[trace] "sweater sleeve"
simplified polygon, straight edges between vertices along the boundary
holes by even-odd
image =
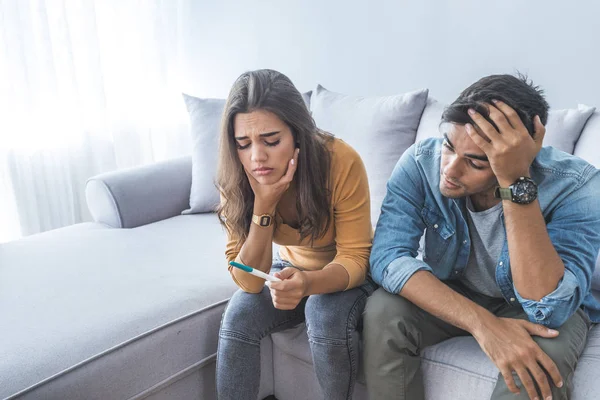
[[[370,215],[370,198],[368,181],[365,167],[358,153],[348,145],[344,144],[345,149],[336,153],[332,158],[332,177],[333,218],[335,233],[336,255],[330,264],[339,264],[345,268],[349,276],[349,281],[346,290],[356,287],[363,283],[367,273],[373,233]]]
[[[239,288],[248,293],[259,293],[262,289],[264,285],[264,280],[253,275],[247,274],[242,274],[243,278],[241,279],[236,278],[232,271],[233,267],[229,265],[229,261],[236,261],[242,263],[244,262],[239,257],[240,247],[238,247],[238,238],[231,232],[227,230],[227,240],[225,252],[228,270],[233,280]]]

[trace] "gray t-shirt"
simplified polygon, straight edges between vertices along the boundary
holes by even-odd
[[[496,266],[506,237],[506,233],[501,219],[502,207],[501,202],[489,209],[480,212],[476,212],[470,199],[467,196],[467,210],[466,215],[471,241],[471,248],[468,263],[464,274],[462,278],[463,283],[470,288],[475,291],[488,296],[498,298],[503,297],[495,278],[496,270]]]

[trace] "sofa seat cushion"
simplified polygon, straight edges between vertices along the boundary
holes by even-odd
[[[498,370],[472,337],[457,337],[426,348],[422,353],[422,366],[427,400],[440,400],[451,399],[474,400],[490,398],[498,377]],[[306,380],[300,380],[304,388],[296,388],[292,378],[293,374],[306,369],[306,365],[313,365],[305,325],[301,324],[296,328],[273,334],[274,371],[278,372],[285,381],[285,393],[302,393],[306,391]],[[595,399],[600,391],[600,370],[596,367],[600,356],[600,327],[596,324],[590,331],[587,345],[579,361],[573,383],[574,390],[572,399],[577,400]],[[354,399],[365,399],[364,376],[361,365]],[[309,378],[318,386],[314,373]],[[278,360],[285,360],[287,365],[278,365]],[[294,400],[302,398],[291,396],[288,400]],[[276,388],[283,386],[276,380]]]
[[[226,301],[236,289],[227,271],[224,255],[225,236],[214,213],[176,217],[134,229],[86,229],[66,228],[3,245],[0,249],[0,314],[2,318],[2,338],[0,345],[0,398],[50,398],[89,399],[130,398],[180,373],[187,368],[201,367],[202,362],[214,362],[220,319]]]

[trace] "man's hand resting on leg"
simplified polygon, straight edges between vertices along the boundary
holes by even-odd
[[[531,337],[533,335],[549,338],[557,337],[559,333],[544,326],[518,319],[500,318],[490,315],[483,319],[480,327],[472,333],[482,349],[495,364],[504,378],[509,389],[514,393],[521,392],[514,381],[512,371],[516,372],[531,399],[539,399],[534,380],[540,390],[542,399],[552,398],[550,386],[544,370],[548,372],[557,388],[563,385],[562,378],[557,367],[548,355],[544,353]]]

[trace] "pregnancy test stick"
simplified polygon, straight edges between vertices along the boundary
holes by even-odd
[[[280,281],[282,280],[278,278],[267,274],[261,271],[234,261],[230,261],[229,264],[234,267],[238,268],[255,276],[259,277],[268,281]]]

